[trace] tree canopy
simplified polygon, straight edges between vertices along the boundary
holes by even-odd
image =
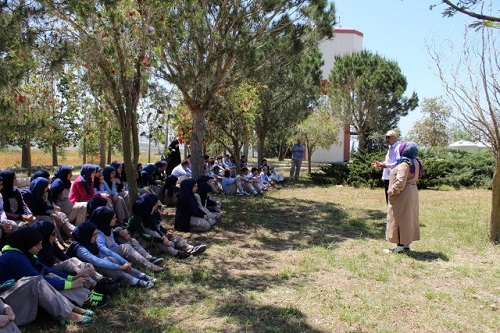
[[[407,86],[406,78],[395,61],[388,60],[379,55],[366,50],[359,52],[335,57],[335,65],[329,75],[329,92],[330,100],[341,119],[350,124],[353,129],[351,135],[357,135],[359,150],[373,151],[368,138],[374,133],[384,133],[391,129],[396,127],[401,117],[406,115],[418,106],[418,98],[415,92],[409,98],[404,96]]]

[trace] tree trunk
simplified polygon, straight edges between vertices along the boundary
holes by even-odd
[[[496,243],[500,243],[500,158],[497,158],[496,161],[492,184],[492,204],[490,220],[489,229],[489,234],[490,240]]]
[[[312,171],[311,164],[311,158],[313,149],[312,148],[309,144],[306,144],[306,153],[308,161],[308,173],[310,176]]]
[[[101,124],[99,131],[99,139],[100,155],[100,159],[99,164],[103,169],[106,164],[106,127]]]
[[[112,144],[111,140],[108,140],[107,145],[107,164],[110,165],[112,161]]]
[[[82,150],[83,150],[82,157],[82,165],[86,163],[87,159],[87,155],[86,140],[85,136],[83,137]]]
[[[206,112],[202,109],[198,107],[197,109],[192,109],[193,124],[193,128],[191,134],[190,151],[191,149],[192,164],[193,178],[196,179],[202,175],[203,175],[203,151],[202,153],[204,136],[206,125],[204,116]],[[187,146],[185,143],[185,153],[186,155]]]
[[[249,147],[249,143],[248,141],[244,143],[243,148],[243,155],[245,155],[248,161]]]
[[[31,146],[31,142],[29,138],[28,138],[23,145],[23,147],[25,150],[26,163],[27,172],[27,176],[31,176],[32,170],[32,163]]]
[[[24,142],[21,147],[22,153],[21,167],[24,168],[28,168],[29,163],[28,160],[28,147],[26,146],[26,142]]]
[[[265,140],[265,136],[260,136],[259,135],[257,144],[258,156],[258,166],[261,166],[264,158],[264,150]]]
[[[56,166],[58,165],[58,161],[57,146],[54,142],[52,145],[52,166]]]
[[[365,137],[364,133],[359,132],[357,136],[358,142],[358,149],[363,151],[367,151],[366,150],[365,144],[366,145]]]
[[[130,203],[132,204],[136,201],[138,197],[137,180],[137,176],[135,172],[136,169],[133,160],[132,144],[131,140],[130,129],[122,128],[123,155],[125,170],[129,187],[129,195]]]

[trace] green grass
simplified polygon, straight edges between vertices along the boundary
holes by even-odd
[[[121,291],[107,308],[97,310],[97,318],[93,324],[83,327],[73,325],[64,330],[48,318],[24,327],[22,332],[169,332],[173,333],[210,332],[302,332],[310,333],[351,332],[498,332],[500,293],[500,248],[486,241],[491,192],[483,190],[443,191],[420,191],[421,240],[413,244],[410,255],[385,254],[382,249],[394,246],[385,241],[385,202],[383,190],[355,189],[344,187],[316,187],[306,181],[289,184],[262,197],[222,197],[224,208],[224,220],[212,231],[202,234],[182,234],[192,243],[206,243],[210,246],[203,255],[181,261],[169,257],[164,265],[169,269],[157,276],[161,279],[152,290],[130,289]],[[173,222],[171,213],[165,222],[170,227]]]

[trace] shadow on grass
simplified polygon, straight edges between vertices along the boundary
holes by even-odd
[[[412,258],[419,261],[424,261],[428,262],[433,261],[442,260],[447,262],[450,259],[446,255],[440,252],[424,251],[415,251],[411,250],[407,255]]]
[[[259,241],[262,248],[279,251],[317,246],[322,246],[330,248],[336,244],[350,238],[364,238],[383,239],[385,234],[385,218],[386,214],[382,211],[365,209],[358,211],[355,218],[350,218],[348,213],[342,209],[335,203],[326,203],[296,198],[287,200],[268,197],[258,198],[229,198],[225,200],[225,216],[223,222],[223,228],[230,234],[232,244],[239,239],[244,240],[250,238]],[[219,238],[219,242],[224,240]]]
[[[300,311],[293,307],[265,306],[255,304],[241,296],[231,302],[216,309],[215,312],[222,316],[231,318],[230,321],[234,321],[240,328],[236,331],[243,332],[274,332],[279,333],[283,332],[292,333],[321,333],[322,331],[310,327],[307,323],[307,317]]]

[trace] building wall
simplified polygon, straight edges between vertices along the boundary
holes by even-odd
[[[322,79],[327,80],[330,72],[334,65],[334,57],[338,55],[342,55],[354,52],[362,51],[363,47],[363,33],[351,28],[338,27],[334,29],[334,37],[328,40],[324,40],[320,43],[319,48],[322,53],[322,59],[323,63],[322,72]],[[339,131],[339,144],[334,144],[328,149],[318,148],[313,154],[311,158],[312,162],[340,162],[349,160],[349,154],[351,145],[349,131],[349,125],[345,124],[343,131]]]

